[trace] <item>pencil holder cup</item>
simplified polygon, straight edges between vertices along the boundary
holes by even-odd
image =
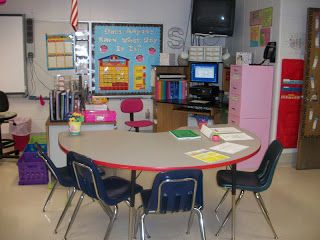
[[[81,127],[81,122],[70,122],[69,120],[69,129],[70,135],[80,135]]]

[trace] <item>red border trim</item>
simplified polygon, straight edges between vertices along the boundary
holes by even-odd
[[[241,162],[255,155],[260,149],[260,146],[256,151],[247,156],[234,160],[215,164],[201,165],[197,166],[179,167],[166,167],[168,168],[161,167],[157,168],[153,167],[135,166],[124,165],[120,164],[109,163],[97,160],[92,159],[97,165],[112,168],[122,169],[131,170],[152,171],[160,172],[161,171],[179,170],[190,169],[207,169],[214,168],[231,165],[234,164]],[[59,143],[60,148],[67,154],[69,151],[65,148]]]

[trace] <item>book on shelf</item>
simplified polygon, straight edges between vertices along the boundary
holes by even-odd
[[[80,108],[80,95],[75,92],[68,90],[54,90],[49,93],[49,100],[50,120],[53,121],[67,121],[69,113],[73,112]]]
[[[155,85],[155,99],[158,100],[185,99],[187,95],[187,83],[186,79],[181,81],[157,81]]]
[[[191,130],[187,129],[175,129],[177,130],[172,130],[168,132],[171,133],[176,139],[181,140],[187,140],[198,139],[202,137],[197,133]]]

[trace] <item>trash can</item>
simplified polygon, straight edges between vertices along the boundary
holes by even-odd
[[[30,138],[31,128],[31,118],[23,117],[18,117],[14,118],[10,121],[9,130],[15,142],[15,149],[21,151],[23,151],[25,147],[28,143]]]

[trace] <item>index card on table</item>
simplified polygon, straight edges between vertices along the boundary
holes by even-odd
[[[211,149],[217,151],[226,153],[230,154],[234,154],[247,148],[249,147],[247,146],[234,143],[226,142],[221,144],[220,144],[210,148]]]

